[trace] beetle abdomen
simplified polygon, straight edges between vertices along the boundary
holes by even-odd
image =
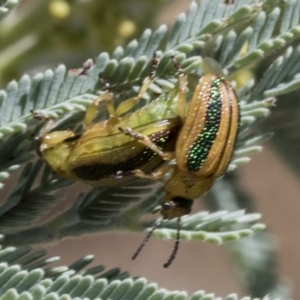
[[[141,144],[136,141],[131,141],[126,144],[122,144],[120,148],[116,147],[113,150],[115,153],[109,153],[110,157],[116,155],[114,160],[110,162],[103,161],[99,162],[99,157],[95,157],[94,159],[89,158],[89,163],[84,163],[72,168],[72,172],[80,179],[84,181],[90,181],[89,183],[96,186],[115,185],[122,183],[129,182],[136,179],[133,175],[132,171],[139,169],[146,173],[151,172],[163,163],[163,159],[157,154],[150,149]],[[180,129],[178,125],[177,126],[155,132],[149,135],[149,137],[162,151],[174,151],[178,131]],[[130,157],[126,154],[123,159],[121,153],[129,149],[133,156]],[[120,170],[123,178],[118,179]],[[99,154],[103,156],[103,152]]]

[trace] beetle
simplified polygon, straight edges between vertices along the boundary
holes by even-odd
[[[180,107],[181,111],[182,125],[178,135],[173,156],[169,154],[169,158],[176,158],[176,165],[170,165],[172,172],[171,177],[165,182],[164,189],[166,193],[161,205],[161,211],[162,219],[170,219],[177,218],[177,239],[172,253],[169,259],[164,265],[164,267],[170,266],[175,257],[179,245],[180,233],[180,217],[190,213],[193,202],[193,200],[202,196],[211,189],[216,179],[223,175],[227,168],[231,159],[236,141],[240,122],[240,108],[236,93],[229,81],[225,79],[221,67],[213,60],[209,58],[204,58],[202,64],[205,75],[199,79],[198,83],[194,90],[192,98],[186,114],[184,112],[186,97],[185,87],[187,83],[187,77],[177,65],[180,74],[179,81]],[[159,168],[152,174],[145,174],[141,171],[136,173],[141,177],[155,180],[164,176],[168,170]],[[142,243],[133,256],[132,259],[136,258],[154,231],[162,222],[158,222],[150,231]],[[124,132],[135,138],[135,132],[129,128]]]
[[[115,108],[113,95],[109,88],[109,84],[105,82],[106,91],[89,106],[85,114],[84,123],[84,129],[80,135],[70,130],[50,132],[53,122],[49,120],[38,139],[38,152],[56,174],[65,178],[86,183],[93,186],[100,187],[111,186],[128,183],[140,178],[133,170],[139,170],[144,174],[150,173],[162,164],[168,157],[168,151],[174,152],[177,135],[182,124],[178,112],[177,96],[178,90],[174,89],[160,95],[149,104],[131,113],[126,113],[137,104],[147,90],[152,81],[158,63],[154,54],[149,76],[145,78],[137,96],[125,100]],[[122,131],[124,127],[129,127],[149,141],[148,145],[144,145]],[[106,121],[95,122],[100,105],[104,101],[110,116]]]

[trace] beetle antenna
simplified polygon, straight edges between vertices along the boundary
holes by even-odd
[[[132,260],[134,260],[139,254],[142,250],[145,245],[148,241],[155,230],[156,229],[161,225],[163,220],[161,220],[161,221],[155,224],[148,233],[136,251],[132,257]]]
[[[167,262],[163,265],[165,267],[163,268],[168,268],[172,263],[175,258],[179,248],[180,238],[180,217],[178,217],[177,224],[177,234],[176,239],[173,250]]]

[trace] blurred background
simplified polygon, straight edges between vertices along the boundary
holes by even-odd
[[[0,25],[0,85],[3,89],[9,81],[20,78],[25,72],[32,75],[49,68],[53,69],[60,63],[66,64],[68,69],[80,67],[87,58],[96,58],[101,51],[111,52],[118,46],[126,45],[131,40],[139,37],[146,27],[155,29],[163,23],[171,25],[179,13],[186,11],[191,1],[179,0],[100,0],[42,0],[22,0],[20,4]],[[300,225],[299,147],[297,110],[291,108],[299,95],[295,93],[288,99],[279,99],[271,117],[262,124],[260,128],[266,131],[275,131],[275,137],[269,142],[264,144],[264,151],[253,156],[251,162],[234,171],[240,187],[253,201],[254,211],[262,213],[262,220],[267,226],[276,255],[278,273],[282,281],[293,290],[293,299],[300,298],[300,275],[299,268],[300,238],[299,231]],[[46,245],[49,255],[58,255],[63,258],[57,265],[68,264],[85,255],[92,254],[96,256],[94,264],[105,264],[107,268],[120,267],[125,271],[129,271],[132,276],[143,276],[165,288],[173,290],[187,290],[190,294],[200,289],[223,296],[236,291],[241,297],[246,294],[224,246],[196,242],[190,243],[182,242],[177,258],[169,269],[162,268],[173,246],[173,241],[163,241],[152,238],[136,261],[131,261],[131,257],[144,236],[121,232],[105,233],[107,234],[67,239],[52,245]],[[204,201],[197,201],[193,211],[209,210]],[[75,197],[82,187],[74,185],[70,197]],[[8,184],[1,196],[10,188]]]

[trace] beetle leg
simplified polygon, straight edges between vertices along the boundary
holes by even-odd
[[[169,164],[165,164],[155,169],[155,171],[154,171],[149,174],[144,173],[143,171],[139,169],[133,170],[130,171],[130,175],[133,175],[140,178],[153,180],[157,180],[163,178],[174,166]],[[119,171],[116,177],[120,178],[121,177],[125,176],[122,171]],[[128,171],[125,173],[128,175],[127,173]]]
[[[49,118],[49,116],[43,114],[38,112],[33,109],[30,111],[34,119],[42,121],[47,121],[47,122],[43,128],[41,134],[43,137],[48,134],[48,133],[53,125],[54,125],[55,121]]]
[[[105,101],[106,108],[110,116],[109,123],[112,126],[118,123],[118,117],[124,113],[128,111],[136,105],[147,91],[150,85],[153,80],[158,63],[157,61],[155,52],[152,59],[151,67],[149,75],[145,78],[139,91],[136,96],[125,100],[115,109],[114,102],[114,98],[113,94],[110,89],[109,81],[103,79],[101,74],[99,74],[99,78],[105,86],[105,92],[93,101],[93,102],[88,108],[85,115],[85,128],[91,128],[93,121],[99,112],[99,106],[100,102]]]
[[[98,114],[99,112],[99,106],[100,102],[105,101],[106,107],[109,113],[111,119],[117,118],[116,117],[116,115],[114,107],[114,100],[112,92],[108,91],[107,89],[104,93],[94,100],[92,104],[88,107],[85,115],[84,124],[86,129],[90,128],[92,125],[93,121]]]
[[[162,178],[174,167],[171,165],[167,165],[169,164],[158,167],[158,168],[154,169],[156,170],[154,171],[149,174],[147,174],[142,171],[138,169],[133,171],[133,175],[137,176],[138,177],[146,179],[157,180]]]
[[[51,128],[54,124],[55,123],[54,120],[50,119],[49,118],[45,126],[43,127],[42,132],[42,136],[43,136],[47,135]]]
[[[147,91],[149,87],[153,80],[158,63],[158,61],[156,57],[156,53],[154,53],[153,56],[149,75],[145,78],[139,91],[137,95],[131,98],[125,100],[121,103],[119,105],[116,109],[116,114],[119,116],[128,111],[136,105],[138,104],[138,103]]]
[[[133,131],[132,128],[127,127],[126,129],[119,127],[119,130],[125,134],[133,138],[142,144],[149,148],[163,158],[164,160],[169,161],[175,158],[175,154],[172,152],[165,152],[159,149],[155,143],[153,143],[149,137],[145,135],[143,135],[138,132]]]

